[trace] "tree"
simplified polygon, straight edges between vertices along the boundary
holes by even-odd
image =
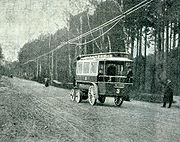
[[[0,45],[0,60],[3,59],[3,56],[1,44]]]

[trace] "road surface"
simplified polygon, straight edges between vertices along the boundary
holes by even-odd
[[[33,141],[40,142],[95,142],[180,142],[180,98],[175,96],[176,103],[172,105],[172,108],[161,108],[162,104],[150,103],[132,100],[129,102],[124,102],[120,108],[115,106],[112,98],[107,98],[104,104],[99,103],[95,106],[91,106],[88,101],[84,101],[80,104],[70,101],[69,90],[58,88],[52,86],[46,87],[42,84],[36,82],[15,78],[2,77],[0,84],[0,142],[15,142],[13,141],[22,142],[29,142]]]

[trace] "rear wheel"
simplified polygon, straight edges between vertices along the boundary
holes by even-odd
[[[105,96],[99,96],[99,98],[98,99],[100,103],[104,103],[106,98]]]
[[[78,103],[80,103],[82,100],[81,90],[79,89],[77,89],[75,93],[75,101]]]
[[[95,97],[96,93],[95,87],[94,86],[90,86],[88,92],[88,98],[89,102],[91,105],[95,105],[97,100]]]
[[[122,97],[116,96],[118,97],[114,97],[114,102],[116,106],[121,106],[123,102],[123,97]]]

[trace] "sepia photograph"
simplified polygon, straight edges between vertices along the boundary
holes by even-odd
[[[180,0],[0,0],[0,142],[180,142]]]

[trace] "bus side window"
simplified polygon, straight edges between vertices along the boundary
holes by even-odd
[[[104,73],[104,67],[103,63],[99,63],[98,75],[103,75]]]
[[[91,74],[96,74],[97,72],[97,62],[91,62],[91,66],[90,71]]]

